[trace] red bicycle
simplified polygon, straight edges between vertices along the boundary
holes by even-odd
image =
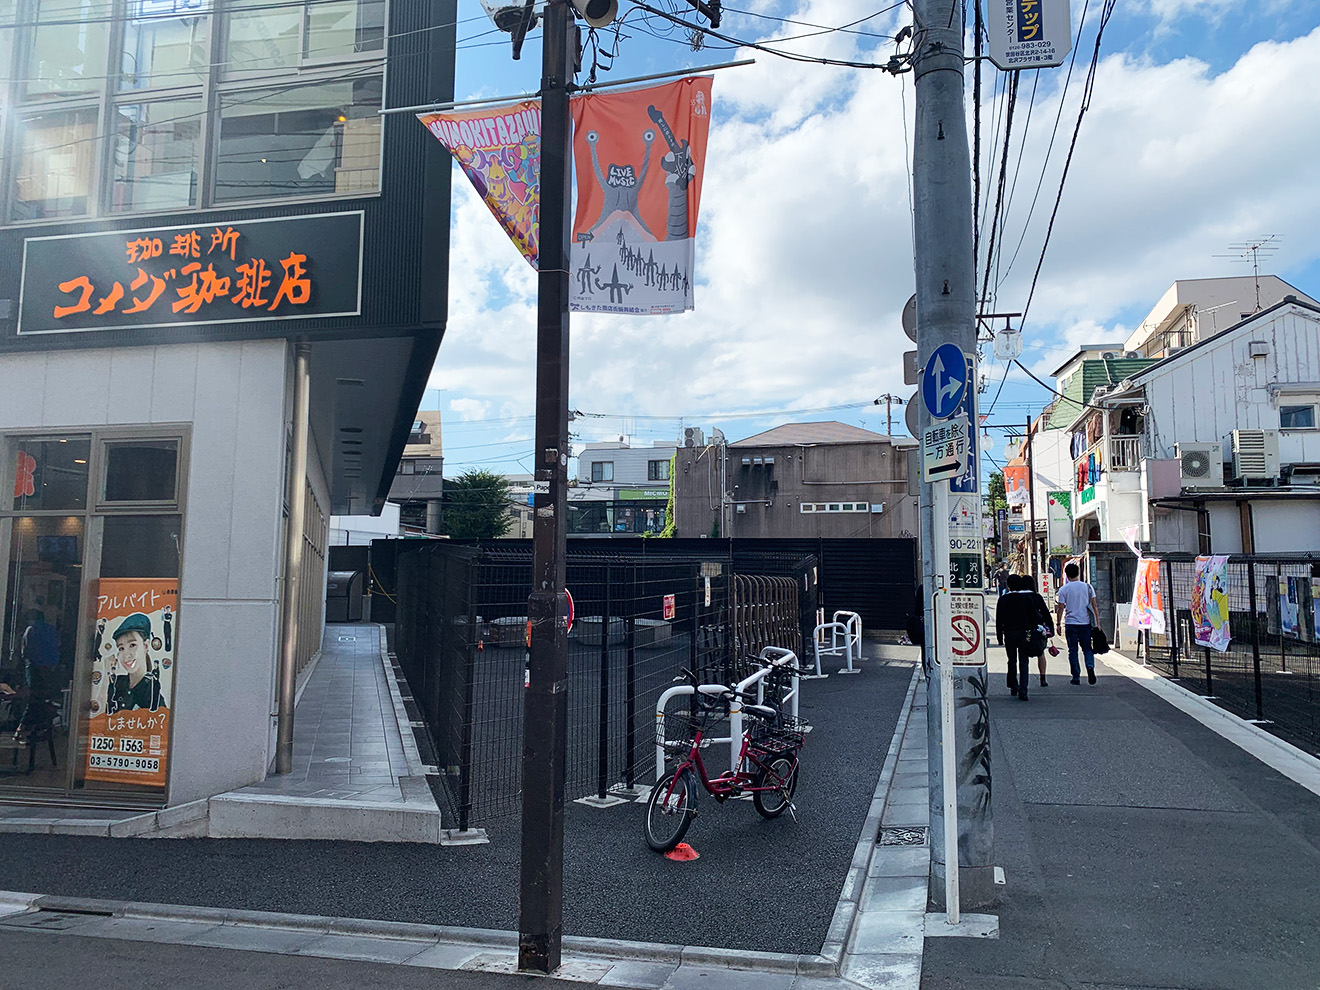
[[[750,792],[756,812],[770,820],[788,811],[796,822],[794,797],[798,782],[799,756],[809,724],[772,706],[755,703],[755,699],[731,690],[710,700],[698,692],[693,694],[684,741],[666,746],[679,753],[686,749],[685,759],[653,786],[647,802],[645,830],[647,844],[657,852],[669,852],[683,839],[697,811],[697,782],[719,802]],[[703,737],[709,728],[725,718],[733,702],[741,702],[741,709],[749,724],[742,742],[736,771],[730,770],[713,778],[707,773],[701,753]]]

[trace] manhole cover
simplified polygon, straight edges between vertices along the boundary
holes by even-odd
[[[881,827],[877,839],[878,844],[884,846],[921,846],[926,844],[927,838],[927,832],[924,827],[907,828]]]

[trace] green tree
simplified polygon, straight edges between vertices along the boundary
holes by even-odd
[[[509,512],[511,501],[510,484],[502,477],[487,470],[471,469],[456,479],[445,484],[443,496],[443,529],[446,534],[455,538],[496,538],[504,535],[511,523]]]
[[[1007,509],[1005,481],[1003,472],[994,472],[989,476],[987,490],[988,510],[993,515],[1000,509]]]

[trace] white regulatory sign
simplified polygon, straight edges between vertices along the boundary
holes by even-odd
[[[966,418],[957,418],[930,425],[922,433],[922,478],[927,483],[951,479],[962,473],[965,468],[968,450],[968,424]]]
[[[981,665],[985,663],[985,595],[978,592],[953,592],[949,595],[950,609],[951,646],[954,665]]]

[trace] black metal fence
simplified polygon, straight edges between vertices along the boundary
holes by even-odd
[[[410,715],[426,724],[439,779],[435,790],[448,818],[462,828],[517,814],[521,787],[523,696],[527,660],[526,605],[531,586],[531,549],[500,544],[462,545],[447,541],[396,542],[394,651],[412,694],[404,699]],[[727,682],[735,676],[739,656],[758,645],[731,625],[735,572],[729,558],[624,554],[594,547],[570,547],[566,581],[574,600],[574,623],[569,638],[567,798],[606,794],[610,787],[648,781],[654,776],[655,701],[683,667],[690,667],[708,682]],[[777,575],[774,599],[759,627],[799,634],[803,615],[814,615],[816,558],[769,554],[740,564],[760,574]]]
[[[1165,601],[1166,633],[1143,635],[1144,659],[1155,669],[1208,696],[1235,713],[1252,720],[1290,742],[1313,753],[1320,753],[1320,636],[1317,629],[1317,591],[1320,587],[1320,555],[1309,554],[1272,556],[1229,556],[1227,598],[1232,639],[1226,653],[1195,643],[1191,607],[1196,570],[1195,558],[1189,555],[1161,556],[1160,575]]]

